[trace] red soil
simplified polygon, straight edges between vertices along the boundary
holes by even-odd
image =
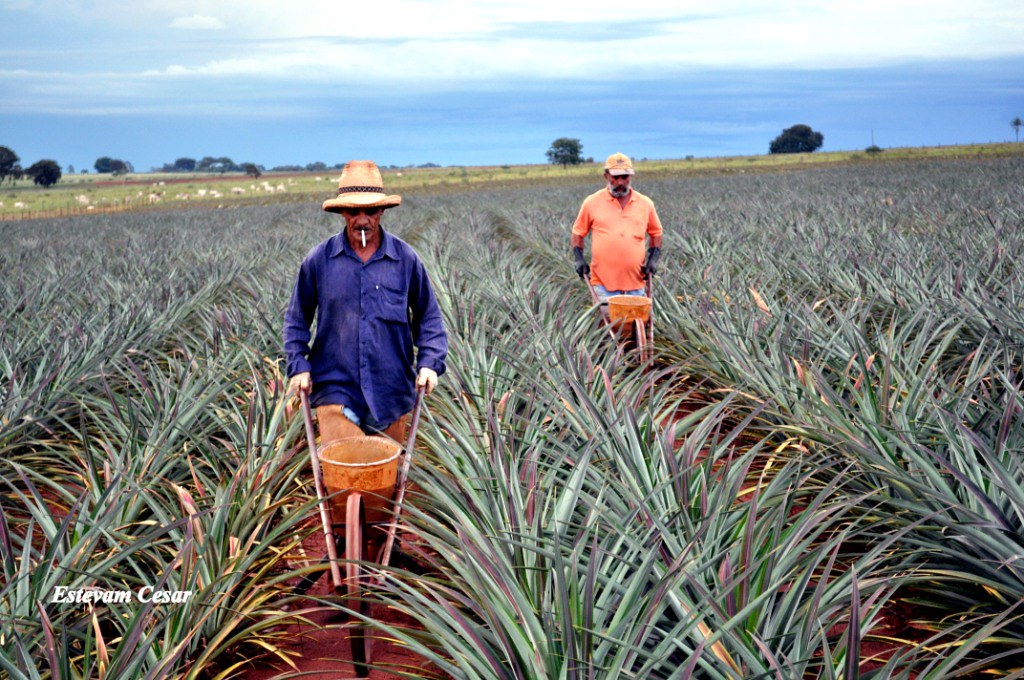
[[[236,676],[242,680],[277,680],[296,677],[318,680],[358,677],[352,664],[352,651],[349,639],[350,625],[343,612],[322,606],[310,598],[302,615],[313,623],[289,626],[288,632],[293,634],[291,644],[278,645],[291,654],[296,668],[291,668],[276,658],[268,657],[259,665]],[[431,678],[446,677],[437,672],[429,662],[404,646],[393,641],[377,638],[372,645],[371,663],[376,666],[399,669],[408,675],[400,675],[382,670],[372,670],[369,675],[370,680],[401,680],[414,673]],[[375,620],[391,624],[410,626],[414,622],[403,615],[381,604],[372,604],[370,613]],[[317,532],[303,545],[310,560],[321,560],[326,550],[323,535]],[[309,592],[310,596],[327,597],[332,591],[330,574],[325,572]]]

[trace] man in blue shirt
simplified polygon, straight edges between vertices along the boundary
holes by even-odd
[[[422,385],[428,395],[445,369],[447,339],[438,305],[422,261],[410,246],[381,227],[383,211],[401,204],[401,196],[385,194],[380,171],[372,161],[350,161],[342,172],[337,197],[323,202],[323,210],[343,214],[345,229],[313,248],[302,262],[285,316],[284,339],[290,392],[305,391],[316,409],[322,442],[379,431],[400,442],[404,441],[408,414],[415,402],[415,385]],[[315,338],[310,330],[316,318]]]

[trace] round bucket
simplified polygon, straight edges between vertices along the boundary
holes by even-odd
[[[632,329],[633,321],[639,319],[647,323],[650,318],[652,302],[650,297],[627,295],[616,295],[608,297],[608,307],[609,319],[613,327]]]
[[[390,518],[398,470],[398,460],[402,447],[392,440],[376,436],[359,436],[334,441],[322,447],[318,452],[326,491],[332,495],[330,499],[333,521],[339,525],[345,522],[347,498],[353,490],[362,493],[367,522],[385,522]]]

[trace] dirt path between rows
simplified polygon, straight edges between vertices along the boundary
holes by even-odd
[[[304,679],[321,680],[358,677],[352,662],[352,650],[349,638],[351,627],[344,613],[321,605],[312,597],[304,601],[302,613],[312,623],[291,625],[286,631],[293,636],[289,643],[278,645],[291,654],[296,668],[291,668],[279,660],[267,656],[256,668],[250,669],[235,677],[241,680],[281,680],[300,677]],[[370,670],[369,680],[407,680],[410,673],[432,678],[444,678],[430,662],[397,642],[378,638],[373,641],[371,662],[382,670]],[[373,603],[370,612],[376,621],[411,627],[413,620],[380,603]],[[317,532],[304,542],[304,549],[310,560],[320,561],[326,553],[326,545],[322,533]],[[309,591],[309,595],[315,597],[328,597],[333,590],[329,573],[325,571]],[[401,670],[405,675],[389,672],[385,668]]]

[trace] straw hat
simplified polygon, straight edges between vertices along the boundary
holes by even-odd
[[[387,195],[384,190],[382,177],[377,165],[372,161],[354,160],[348,162],[343,170],[339,181],[337,197],[324,201],[322,206],[325,211],[338,213],[347,208],[389,208],[401,204],[401,197],[397,195]]]
[[[629,157],[621,153],[617,152],[609,156],[605,162],[604,169],[614,176],[627,175],[633,175],[634,173],[632,162]]]

